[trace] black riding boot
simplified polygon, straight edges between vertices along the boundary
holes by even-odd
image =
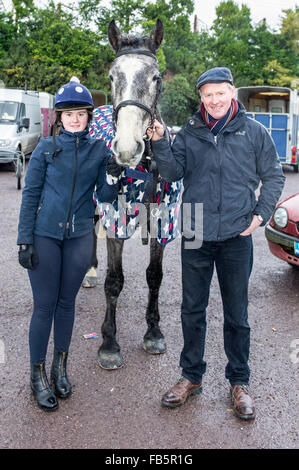
[[[53,411],[57,409],[58,403],[55,395],[50,387],[47,377],[45,369],[45,362],[40,363],[36,364],[31,363],[31,378],[30,383],[32,391],[39,407],[46,411]]]
[[[71,385],[68,380],[66,368],[68,353],[67,351],[61,352],[55,349],[54,350],[54,354],[53,361],[51,369],[51,379],[54,383],[56,395],[61,398],[67,398],[71,393]]]

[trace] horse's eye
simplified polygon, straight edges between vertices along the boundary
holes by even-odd
[[[109,77],[111,81],[113,81],[113,77],[110,73]]]

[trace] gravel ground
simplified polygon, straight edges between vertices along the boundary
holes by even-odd
[[[201,395],[190,398],[183,407],[176,409],[164,409],[160,403],[161,396],[180,376],[179,359],[182,343],[180,316],[181,283],[180,258],[180,240],[173,241],[165,250],[163,282],[160,293],[161,328],[165,335],[168,349],[165,355],[148,356],[142,348],[142,340],[146,329],[145,318],[147,291],[145,272],[149,255],[148,250],[136,236],[125,243],[124,254],[125,285],[118,302],[117,317],[118,338],[125,360],[124,368],[114,371],[105,371],[98,366],[96,353],[101,339],[84,339],[83,334],[100,331],[105,309],[103,286],[106,263],[105,240],[98,240],[99,284],[94,290],[81,288],[77,298],[76,318],[69,359],[69,378],[73,385],[73,394],[68,400],[60,400],[59,410],[53,413],[45,413],[36,406],[29,387],[29,367],[28,330],[32,307],[31,291],[26,271],[20,267],[17,261],[16,234],[21,192],[16,190],[15,175],[0,167],[1,269],[0,350],[0,449],[105,449],[110,456],[112,450],[136,449],[187,449],[190,453],[196,449],[298,449],[298,357],[295,342],[298,346],[299,271],[273,256],[268,249],[263,228],[254,233],[255,261],[250,286],[249,318],[252,331],[250,364],[252,376],[251,389],[257,407],[257,417],[252,423],[237,419],[232,412],[228,384],[224,376],[226,358],[223,350],[222,329],[222,306],[216,277],[213,278],[209,307],[206,352],[207,370]],[[299,175],[285,169],[287,180],[283,196],[290,195],[299,189]],[[47,370],[49,370],[53,348],[51,339],[48,352]]]

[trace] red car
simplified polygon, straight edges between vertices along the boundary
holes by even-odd
[[[265,229],[265,235],[267,239],[270,250],[274,255],[292,265],[299,267],[299,193],[295,193],[277,204],[270,220]]]

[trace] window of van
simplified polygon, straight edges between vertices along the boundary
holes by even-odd
[[[15,122],[17,117],[18,106],[18,102],[8,101],[0,101],[0,122]]]
[[[26,115],[25,104],[23,103],[20,104],[20,109],[19,120],[21,120],[21,119],[26,117]]]

